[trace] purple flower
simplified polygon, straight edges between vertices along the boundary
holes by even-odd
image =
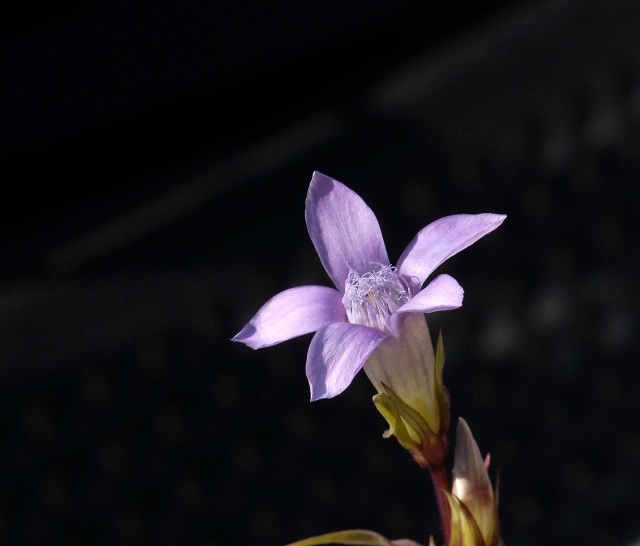
[[[441,218],[421,230],[407,247],[394,268],[389,260],[378,222],[373,212],[357,194],[341,183],[315,171],[307,194],[305,216],[309,234],[324,267],[336,287],[304,286],[289,289],[271,298],[233,339],[255,349],[270,346],[307,333],[316,332],[308,350],[306,370],[311,389],[311,401],[334,397],[346,389],[363,366],[378,391],[382,392],[383,384],[392,386],[404,401],[426,416],[433,415],[435,401],[422,390],[420,394],[412,394],[420,385],[434,391],[435,385],[433,350],[423,313],[457,308],[462,304],[463,290],[453,278],[443,273],[422,288],[427,277],[443,262],[498,227],[506,216],[497,214],[457,215]]]

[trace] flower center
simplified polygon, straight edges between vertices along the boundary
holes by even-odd
[[[389,317],[402,305],[409,300],[409,291],[405,284],[396,272],[396,268],[388,264],[361,276],[356,272],[350,269],[345,285],[345,293],[342,300],[345,307],[348,319],[352,323],[376,328],[383,331],[390,331]]]

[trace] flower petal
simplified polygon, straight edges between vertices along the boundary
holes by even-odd
[[[421,286],[428,276],[444,261],[472,244],[485,235],[497,228],[506,219],[505,215],[485,213],[476,215],[463,214],[444,217],[428,225],[417,234],[402,254],[397,264],[399,274],[418,280]]]
[[[462,305],[464,291],[457,281],[448,275],[444,274],[438,276],[432,281],[422,290],[397,310],[397,313],[415,312],[422,313],[427,313],[458,308]]]
[[[357,194],[341,183],[318,172],[314,172],[307,195],[305,217],[309,234],[325,269],[338,289],[344,292],[345,281],[351,268],[361,275],[370,270],[372,263],[388,265],[389,261],[378,222],[373,212]]]
[[[306,370],[311,390],[311,401],[335,397],[348,387],[369,356],[388,335],[378,330],[364,326],[341,322],[334,322],[320,329],[313,338],[308,351]]]
[[[244,343],[250,347],[256,349],[270,346],[304,334],[316,331],[327,324],[333,322],[346,320],[346,313],[341,300],[342,296],[338,291],[332,288],[320,286],[302,286],[289,289],[278,294],[269,300],[237,335],[232,340]]]

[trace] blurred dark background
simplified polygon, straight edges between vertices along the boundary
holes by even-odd
[[[490,212],[508,213],[504,226],[440,268],[458,279],[467,293],[462,310],[428,316],[432,334],[443,328],[453,417],[465,416],[482,450],[492,454],[492,476],[500,475],[500,508],[504,539],[509,546],[586,544],[627,545],[640,537],[640,462],[637,247],[640,234],[640,4],[634,0],[533,1],[359,1],[112,2],[72,0],[41,5],[25,1],[3,15],[0,49],[0,162],[4,191],[0,219],[0,541],[5,544],[190,544],[279,545],[311,535],[347,528],[372,528],[392,538],[409,537],[425,543],[439,525],[429,477],[416,467],[394,440],[381,439],[385,423],[371,404],[372,388],[363,375],[340,398],[311,404],[303,365],[310,336],[257,352],[228,341],[275,292],[304,283],[329,284],[306,233],[303,212],[305,192],[314,169],[333,176],[357,191],[377,213],[393,260],[421,227],[444,214]]]

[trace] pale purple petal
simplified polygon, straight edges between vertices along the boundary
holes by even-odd
[[[373,212],[357,194],[341,183],[318,172],[314,172],[307,196],[305,214],[308,231],[324,267],[337,288],[344,292],[345,281],[350,268],[361,275],[372,269],[372,264],[388,265],[389,261],[378,222]]]
[[[328,325],[319,330],[313,338],[308,351],[306,367],[306,371],[311,390],[311,401],[335,397],[348,387],[369,356],[388,335],[382,331],[364,326],[341,322],[336,322]]]
[[[476,215],[463,214],[444,217],[430,224],[421,230],[407,247],[397,263],[398,273],[417,280],[417,284],[422,285],[428,276],[444,261],[472,244],[482,237],[495,229],[505,220],[505,215],[485,213]]]
[[[397,310],[397,313],[415,312],[424,313],[428,313],[438,311],[455,309],[462,305],[464,291],[457,281],[448,275],[444,274],[437,277],[432,281],[422,290]]]
[[[302,286],[289,289],[276,295],[267,302],[249,322],[232,340],[244,343],[254,349],[271,346],[295,337],[318,330],[327,324],[333,322],[346,321],[346,314],[342,301],[342,296],[338,291],[332,288],[320,286]]]

